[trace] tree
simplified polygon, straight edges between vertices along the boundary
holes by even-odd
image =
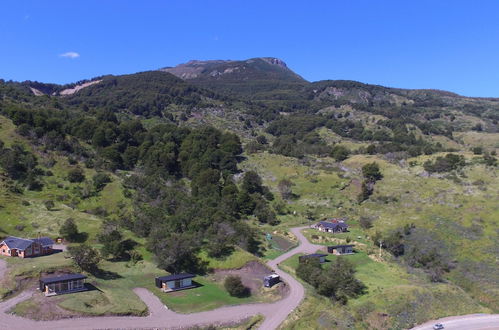
[[[332,150],[331,155],[337,161],[342,161],[348,158],[350,151],[344,146],[339,145],[335,145]]]
[[[352,264],[343,258],[336,258],[333,265],[327,269],[323,270],[317,259],[313,259],[301,262],[296,270],[297,276],[315,287],[318,293],[331,299],[345,304],[348,300],[349,297],[356,297],[365,292],[366,286],[361,282],[355,278],[355,270]]]
[[[322,280],[318,288],[318,293],[329,297],[333,300],[338,301],[344,304],[348,301],[348,298],[353,298],[357,297],[365,292],[366,287],[362,282],[355,278],[355,270],[353,264],[344,258],[336,258],[331,267],[330,267],[323,273]]]
[[[116,226],[107,222],[102,225],[101,233],[98,236],[98,241],[103,245],[101,249],[101,253],[103,257],[107,257],[111,255],[116,259],[121,259],[125,256],[126,250],[122,235]]]
[[[244,174],[242,184],[242,190],[245,191],[250,194],[257,193],[263,194],[263,190],[262,181],[259,175],[254,171],[249,171]]]
[[[271,225],[276,225],[278,222],[275,212],[269,208],[268,204],[264,201],[259,200],[258,198],[257,204],[254,211],[254,214],[261,223],[267,223]]]
[[[150,246],[155,255],[158,262],[158,267],[174,274],[185,271],[190,272],[196,272],[199,268],[199,264],[200,262],[196,254],[199,249],[199,239],[188,233],[169,233],[165,230],[156,230],[151,233],[149,241]]]
[[[84,171],[79,167],[77,167],[75,168],[70,170],[67,177],[68,181],[74,183],[78,183],[84,181],[85,179]]]
[[[365,179],[366,179],[371,182],[374,182],[381,179],[383,177],[380,171],[379,165],[375,162],[364,165],[362,168],[362,173]]]
[[[83,245],[71,246],[68,247],[68,252],[72,259],[75,265],[79,268],[84,271],[91,272],[89,273],[95,272],[98,268],[97,264],[101,261],[101,257],[98,251],[89,245],[85,244],[81,244]]]
[[[242,283],[241,278],[240,276],[235,276],[231,275],[226,278],[224,282],[224,286],[227,291],[231,296],[238,297],[246,297],[250,295],[250,290]]]
[[[372,194],[374,190],[374,184],[371,182],[364,180],[362,183],[361,187],[361,191],[359,195],[357,197],[358,202],[361,203],[369,198]]]
[[[231,224],[224,222],[226,223],[217,223],[210,227],[207,234],[207,239],[206,248],[210,257],[219,258],[230,254],[234,250],[233,245],[235,238],[236,231],[234,229]]]
[[[78,236],[79,234],[78,229],[76,224],[72,218],[67,218],[61,227],[59,231],[59,234],[64,238],[70,241],[71,241],[75,240]]]

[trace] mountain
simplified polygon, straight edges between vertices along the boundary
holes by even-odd
[[[269,57],[262,57],[245,60],[219,60],[201,61],[195,60],[173,67],[162,68],[160,71],[172,73],[178,77],[203,87],[230,94],[259,99],[276,99],[281,94],[300,89],[308,83],[306,80],[288,68],[285,62],[277,58]],[[272,92],[279,91],[276,95]]]

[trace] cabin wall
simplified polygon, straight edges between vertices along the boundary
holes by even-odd
[[[1,244],[0,247],[0,255],[9,256],[11,256],[11,252],[9,248],[4,244]]]

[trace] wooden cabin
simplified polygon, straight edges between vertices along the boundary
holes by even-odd
[[[39,279],[39,289],[47,296],[72,293],[77,292],[86,291],[87,289],[85,283],[86,276],[81,274],[67,274],[51,277],[47,277]]]
[[[156,286],[164,292],[168,292],[181,290],[188,289],[196,287],[192,282],[192,278],[196,275],[185,273],[177,274],[155,278],[155,282]]]
[[[340,245],[328,246],[327,250],[330,254],[331,253],[338,255],[352,254],[354,253],[353,250],[354,245],[352,244],[349,244],[345,245]]]

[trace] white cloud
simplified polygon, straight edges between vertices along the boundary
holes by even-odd
[[[68,58],[73,59],[80,57],[80,54],[76,52],[67,52],[59,55],[60,57],[64,57]]]

